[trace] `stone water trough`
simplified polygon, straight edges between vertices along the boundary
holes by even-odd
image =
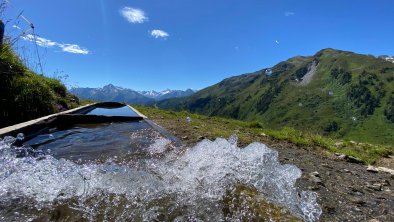
[[[104,161],[106,159],[132,153],[136,153],[141,154],[141,152],[155,142],[159,138],[165,139],[171,142],[175,146],[181,145],[181,141],[167,131],[150,120],[131,106],[125,104],[113,102],[104,102],[86,105],[78,108],[55,114],[50,115],[26,122],[0,129],[0,138],[7,136],[17,137],[23,134],[23,139],[17,141],[17,145],[21,146],[23,145],[31,147],[37,151],[49,152],[55,157],[83,161],[96,160],[100,159]]]

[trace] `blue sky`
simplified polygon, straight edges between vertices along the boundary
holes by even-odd
[[[333,48],[367,54],[380,55],[385,54],[394,55],[394,1],[390,0],[251,0],[119,0],[70,0],[64,1],[42,0],[11,0],[5,18],[10,20],[7,24],[7,34],[15,37],[29,27],[22,18],[17,16],[23,11],[23,15],[35,25],[35,31],[39,38],[40,44],[39,48],[45,75],[52,76],[56,73],[69,76],[66,82],[69,86],[92,87],[100,87],[108,83],[138,90],[186,89],[187,88],[200,89],[218,82],[227,77],[260,70],[297,55],[311,55],[323,48]],[[37,56],[29,32],[18,40],[15,46],[28,61],[32,68],[36,69]]]

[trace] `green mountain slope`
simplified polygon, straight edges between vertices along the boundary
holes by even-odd
[[[50,114],[78,106],[78,98],[68,93],[66,88],[59,80],[39,75],[30,70],[22,63],[20,59],[12,50],[8,44],[0,45],[0,128]]]
[[[187,98],[166,100],[158,103],[157,107],[176,110],[185,110],[210,116],[219,116],[251,121],[258,121],[265,126],[271,128],[292,127],[305,131],[317,132],[333,136],[367,142],[386,144],[394,143],[394,64],[375,57],[331,49],[325,49],[310,57],[295,57],[280,63],[270,69],[266,69],[253,73],[232,77],[224,80],[219,83],[204,89]]]

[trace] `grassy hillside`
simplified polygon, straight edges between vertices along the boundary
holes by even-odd
[[[1,47],[0,58],[0,128],[50,114],[78,106],[78,98],[68,93],[66,88],[59,80],[42,76],[37,74],[30,70],[22,63],[20,59],[12,50],[8,44],[4,44]]]
[[[250,121],[257,121],[265,127],[275,129],[290,127],[308,132],[316,132],[334,137],[351,139],[363,142],[368,142],[380,144],[394,144],[394,64],[375,57],[330,49],[325,49],[310,57],[295,57],[280,63],[272,68],[272,73],[267,74],[270,70],[266,69],[253,73],[232,77],[210,87],[206,88],[187,98],[167,100],[156,104],[161,108],[177,110],[185,110],[210,116],[218,116]],[[311,76],[311,81],[307,83],[308,76]],[[315,64],[316,71],[311,73]]]

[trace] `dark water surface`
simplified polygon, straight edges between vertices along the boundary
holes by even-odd
[[[149,124],[144,121],[136,121],[134,122],[111,123],[99,124],[93,124],[77,125],[69,129],[60,131],[53,129],[53,132],[40,135],[24,143],[26,145],[50,154],[58,159],[63,158],[75,161],[104,161],[115,156],[122,159],[132,155],[144,153],[146,148],[155,142],[159,134],[151,128]]]

